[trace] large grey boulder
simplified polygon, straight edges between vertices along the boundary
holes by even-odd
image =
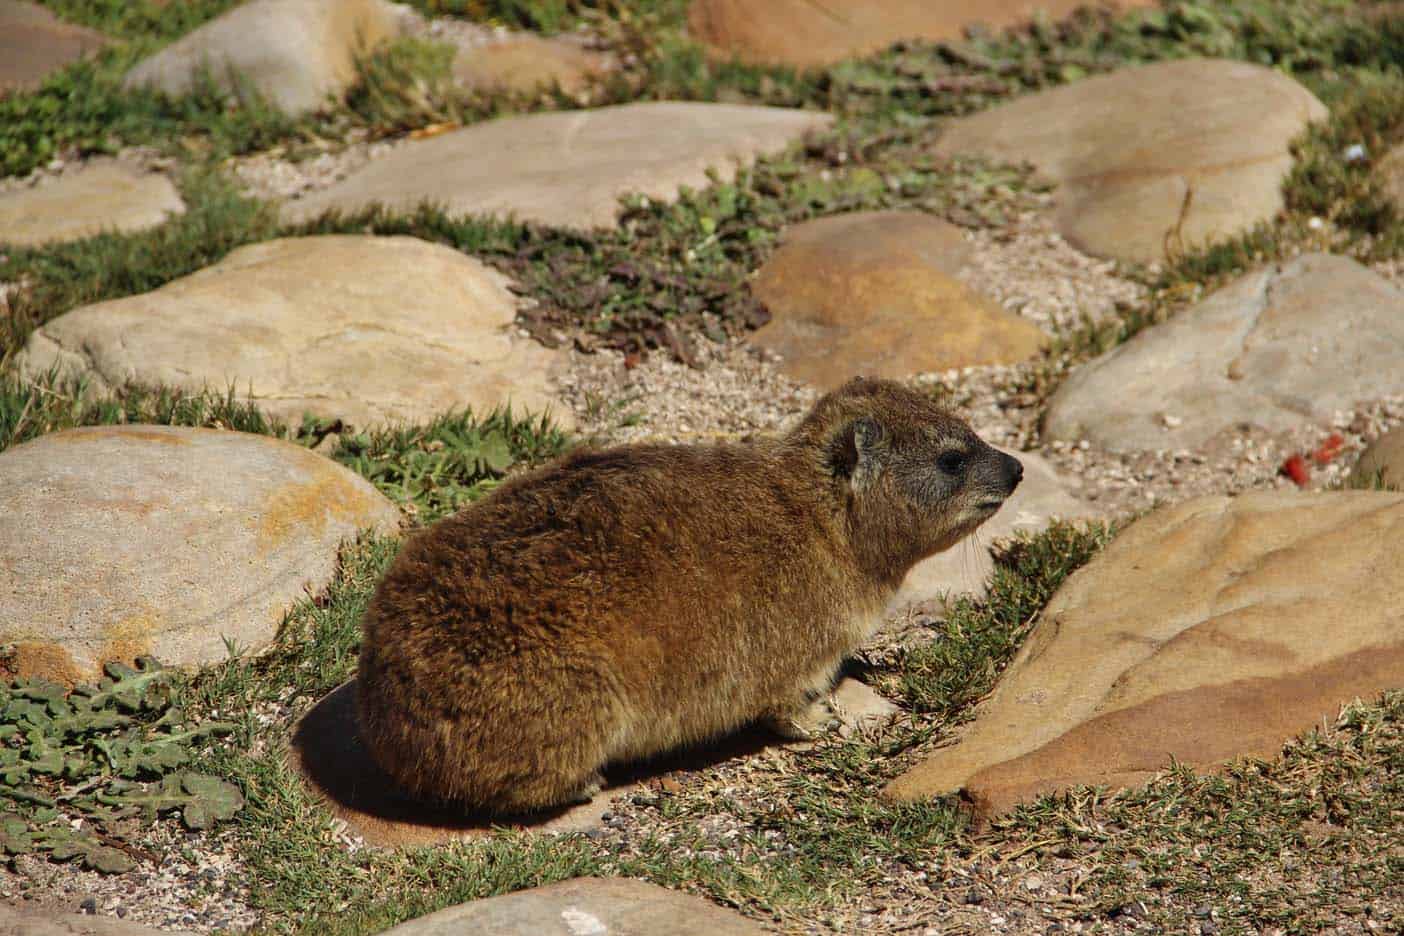
[[[427,139],[407,142],[333,185],[284,205],[285,219],[303,221],[332,209],[350,213],[378,203],[397,210],[410,210],[425,202],[438,203],[451,213],[500,214],[557,226],[586,228],[614,226],[621,196],[634,193],[661,200],[673,199],[682,185],[698,188],[710,185],[709,169],[730,180],[738,166],[759,155],[784,149],[807,131],[828,126],[831,116],[815,112],[766,107],[684,102],[649,102],[581,110],[499,118]]]
[[[1288,144],[1312,122],[1326,118],[1327,110],[1308,90],[1278,70],[1236,61],[1191,59],[1127,68],[1024,97],[954,122],[936,144],[938,156],[977,155],[1008,163],[1028,162],[1057,184],[1057,219],[1060,230],[1074,245],[1092,254],[1140,262],[1163,261],[1165,253],[1228,238],[1274,216],[1282,209],[1281,184],[1292,163]]]
[[[1081,785],[1129,786],[1145,783],[1174,762],[1209,771],[1239,757],[1274,757],[1290,738],[1335,717],[1342,705],[1404,684],[1404,498],[1395,493],[1270,491],[1239,496],[1197,498],[1146,516],[1124,531],[1105,551],[1064,583],[963,738],[891,782],[885,794],[905,801],[962,791],[980,810],[994,814],[1048,792]]]
[[[259,435],[222,431],[136,425],[66,430],[0,452],[0,620],[0,642],[16,646],[12,663],[17,672],[70,683],[95,677],[105,661],[128,661],[148,653],[168,663],[195,664],[226,658],[226,638],[244,649],[257,649],[272,639],[285,611],[302,598],[327,586],[336,570],[339,545],[365,528],[388,534],[398,530],[399,510],[360,476],[300,446]]]
[[[385,0],[251,0],[235,7],[137,64],[125,77],[125,88],[152,87],[174,97],[191,92],[202,69],[225,91],[235,92],[238,79],[246,80],[274,105],[292,116],[313,111],[340,97],[356,78],[355,60],[382,42],[403,34],[414,16],[408,8]]]
[[[561,356],[515,333],[516,300],[502,275],[453,249],[412,238],[349,235],[281,239],[239,248],[217,264],[147,293],[79,308],[35,330],[18,359],[21,371],[86,377],[99,393],[134,382],[193,391],[233,389],[250,397],[264,411],[297,423],[305,413],[362,427],[429,420],[448,411],[469,407],[482,414],[508,403],[518,411],[550,411],[561,421],[569,421],[569,409],[556,405],[548,385]]]
[[[1404,292],[1353,260],[1335,255],[1308,254],[1286,263],[1251,273],[1072,373],[1051,399],[1044,426],[1047,437],[1064,440],[1088,439],[1111,450],[1192,448],[1243,422],[1277,432],[1326,419],[1360,401],[1404,393]]]

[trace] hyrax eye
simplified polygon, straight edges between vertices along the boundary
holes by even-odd
[[[967,462],[966,455],[962,452],[952,450],[944,452],[937,457],[937,465],[945,473],[954,475],[963,472]]]

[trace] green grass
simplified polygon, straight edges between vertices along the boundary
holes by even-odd
[[[988,692],[1058,586],[1072,572],[1101,550],[1112,537],[1113,529],[1102,526],[1077,527],[1057,523],[1035,540],[1014,540],[996,552],[997,561],[986,600],[959,598],[940,622],[941,633],[932,641],[904,652],[889,686],[892,695],[912,710],[951,720]]]
[[[341,436],[332,457],[374,483],[384,493],[403,506],[422,523],[429,523],[490,492],[504,475],[515,466],[539,464],[565,453],[571,439],[544,417],[514,417],[509,409],[478,419],[469,411],[443,415],[426,425]]]
[[[1012,851],[1034,842],[1033,855],[1075,857],[1091,866],[1084,888],[1088,914],[1117,915],[1143,901],[1146,922],[1175,930],[1197,909],[1234,931],[1256,932],[1275,926],[1289,932],[1307,932],[1372,919],[1377,930],[1395,933],[1404,921],[1404,858],[1397,847],[1404,803],[1404,691],[1347,706],[1333,724],[1288,743],[1281,758],[1236,763],[1219,776],[1198,776],[1186,769],[1173,770],[1143,789],[1127,791],[1113,799],[1081,790],[1023,807],[995,824],[994,834]]]
[[[289,428],[261,413],[256,407],[240,399],[232,389],[226,394],[185,394],[167,389],[129,386],[118,397],[99,397],[86,392],[84,385],[50,379],[24,380],[13,374],[0,374],[0,451],[46,434],[75,427],[132,424],[149,424],[222,429],[288,437]]]
[[[110,36],[125,39],[149,38],[167,40],[174,39],[207,22],[236,5],[240,0],[186,0],[176,3],[153,0],[38,0],[62,19],[93,28]]]

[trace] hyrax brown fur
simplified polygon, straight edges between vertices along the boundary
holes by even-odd
[[[958,542],[993,514],[1022,478],[1020,462],[985,445],[963,422],[921,395],[889,382],[858,378],[824,397],[787,436],[754,445],[696,446],[641,445],[583,452],[505,483],[489,496],[408,540],[381,583],[365,616],[358,687],[362,736],[376,762],[405,790],[419,797],[497,813],[523,813],[587,798],[597,791],[605,764],[638,759],[716,736],[758,719],[802,735],[804,710],[827,690],[843,658],[869,636],[910,567]]]

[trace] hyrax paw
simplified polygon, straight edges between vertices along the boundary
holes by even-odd
[[[798,741],[812,740],[814,736],[813,730],[799,722],[796,718],[776,716],[765,720],[766,727],[784,739]]]
[[[812,740],[827,732],[833,724],[835,716],[832,706],[827,698],[821,698],[797,711],[773,715],[766,719],[766,725],[774,732],[787,740],[802,741]]]

